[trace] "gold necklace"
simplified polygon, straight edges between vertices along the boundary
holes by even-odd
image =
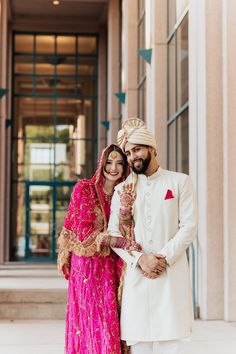
[[[111,201],[113,193],[111,193],[111,194],[106,191],[104,187],[103,186],[103,191],[105,200],[106,202],[111,203]]]

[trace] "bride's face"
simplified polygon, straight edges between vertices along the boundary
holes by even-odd
[[[103,173],[105,178],[108,180],[112,182],[115,182],[121,178],[124,170],[124,163],[123,158],[119,152],[114,150],[115,151],[111,151],[107,159]]]

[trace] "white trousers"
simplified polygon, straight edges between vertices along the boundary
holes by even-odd
[[[131,354],[182,354],[182,353],[180,349],[180,343],[181,342],[172,340],[172,341],[149,342],[139,342],[131,346]]]

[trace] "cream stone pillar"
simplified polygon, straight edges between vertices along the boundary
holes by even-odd
[[[122,105],[122,113],[123,121],[129,117],[137,117],[137,54],[137,31],[138,27],[137,20],[137,1],[123,0],[122,3],[122,60],[121,83],[122,91],[126,93],[126,100],[124,105]]]
[[[236,54],[236,49],[234,41],[236,30],[236,4],[234,0],[222,1],[223,25],[223,56],[224,60],[223,67],[223,77],[224,83],[223,100],[224,104],[223,117],[224,147],[224,161],[223,165],[224,177],[224,266],[224,318],[228,321],[236,321],[236,303],[235,299],[236,289],[236,236],[236,219],[235,215],[236,209],[236,141],[236,126],[235,121],[236,103],[235,99],[236,93],[236,74],[235,70]]]
[[[190,169],[197,183],[198,201],[199,208],[198,253],[198,301],[200,308],[200,318],[205,319],[222,319],[224,304],[224,280],[223,207],[223,159],[222,152],[223,148],[222,133],[222,19],[221,0],[214,0],[214,7],[211,0],[190,0],[189,14],[190,18],[189,44],[190,78],[190,87],[189,91],[190,101]]]
[[[108,131],[108,144],[116,141],[117,132],[119,128],[120,121],[119,112],[119,107],[120,103],[115,94],[120,91],[120,13],[119,0],[110,0],[108,6],[108,70],[108,82],[107,93],[108,119],[110,123],[110,127]]]
[[[6,240],[5,241],[6,229],[6,222],[5,224],[7,210],[6,209],[6,158],[5,160],[6,153],[5,146],[6,142],[5,127],[5,121],[7,117],[7,99],[5,95],[0,101],[0,172],[0,223],[0,264],[4,263],[4,256]],[[0,0],[0,49],[1,47],[0,56],[0,88],[7,88],[7,79],[6,75],[7,71],[7,0]]]
[[[147,108],[146,120],[149,127],[155,134],[157,139],[158,155],[158,159],[163,168],[166,168],[167,164],[167,83],[167,8],[165,0],[146,0],[146,48],[152,48],[152,58],[151,65],[147,64],[147,90],[146,94]]]

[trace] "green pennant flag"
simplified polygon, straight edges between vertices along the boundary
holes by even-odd
[[[110,124],[111,123],[107,120],[103,120],[105,121],[101,121],[101,123],[108,131]]]
[[[150,64],[151,64],[152,53],[152,49],[151,48],[149,49],[142,49],[138,51],[138,53],[144,60]]]
[[[0,88],[0,98],[1,98],[7,93],[7,89]]]
[[[115,94],[119,100],[120,102],[124,104],[125,103],[126,93],[124,92],[117,92],[119,93],[115,93]]]

